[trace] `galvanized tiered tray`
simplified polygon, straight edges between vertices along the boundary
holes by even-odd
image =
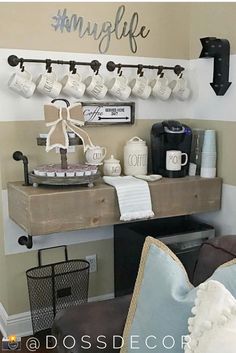
[[[39,185],[52,185],[59,186],[78,185],[82,185],[84,184],[89,186],[87,187],[92,187],[94,186],[94,182],[100,178],[100,174],[98,171],[96,174],[80,176],[68,177],[57,177],[39,176],[34,174],[34,172],[30,172],[29,175],[29,183],[36,187]]]

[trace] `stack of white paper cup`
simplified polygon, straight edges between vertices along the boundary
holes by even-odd
[[[210,178],[214,178],[216,175],[216,156],[217,158],[216,149],[216,134],[215,130],[206,130],[204,136],[203,146],[202,150],[201,169],[201,177]]]

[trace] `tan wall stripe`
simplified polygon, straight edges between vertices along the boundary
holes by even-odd
[[[48,131],[45,125],[44,121],[15,122],[0,122],[0,147],[1,155],[2,188],[6,190],[6,185],[8,181],[13,181],[22,180],[23,176],[23,171],[21,163],[13,160],[12,155],[15,150],[20,150],[28,156],[31,170],[34,166],[46,163],[60,162],[60,155],[55,153],[55,151],[45,152],[45,147],[39,147],[36,143],[36,138],[40,133],[44,133]],[[156,120],[148,120],[138,119],[133,126],[128,125],[118,126],[91,127],[87,129],[92,139],[96,144],[107,147],[107,158],[112,154],[117,158],[123,160],[123,148],[126,142],[132,137],[137,136],[148,141],[150,137],[150,130],[152,125],[158,121]],[[68,158],[70,162],[84,161],[82,145],[81,147],[76,147],[76,152],[68,154]]]
[[[0,140],[2,171],[2,187],[6,190],[6,182],[11,181],[22,180],[23,176],[21,164],[16,162],[12,159],[12,153],[16,150],[22,150],[29,158],[31,170],[35,166],[40,164],[59,161],[61,157],[53,151],[46,154],[44,147],[38,147],[36,144],[36,138],[40,132],[48,132],[43,121],[31,121],[29,122],[0,122]],[[182,120],[193,128],[214,129],[217,131],[218,146],[218,176],[223,177],[224,183],[236,186],[236,175],[234,167],[235,138],[236,132],[236,122],[227,122],[215,120]],[[98,144],[107,146],[108,151],[108,155],[113,154],[122,161],[123,159],[123,147],[127,140],[137,135],[149,142],[150,138],[150,134],[151,126],[158,120],[145,120],[141,119],[136,121],[135,126],[110,126],[95,128],[86,128],[91,135],[92,139]],[[76,152],[68,155],[71,162],[80,160],[83,161],[83,152],[81,147],[76,147]]]
[[[126,9],[122,22],[126,21],[129,23],[133,13],[138,11],[139,17],[138,29],[142,26],[146,26],[150,29],[150,33],[146,39],[137,38],[138,50],[134,55],[130,50],[128,37],[122,39],[118,41],[114,39],[114,33],[112,36],[110,48],[106,54],[121,55],[130,55],[150,57],[179,58],[188,58],[189,49],[187,25],[189,16],[189,8],[188,4],[164,3],[96,3],[78,2],[72,3],[32,3],[0,3],[0,31],[1,35],[0,44],[0,48],[13,48],[88,53],[98,53],[98,42],[89,37],[79,38],[78,33],[62,33],[56,31],[51,27],[52,21],[52,17],[57,14],[58,9],[67,9],[69,14],[76,14],[79,16],[83,16],[86,21],[96,22],[100,24],[105,21],[111,21],[113,24],[117,9],[121,4],[125,5]]]
[[[236,54],[236,34],[235,30],[236,16],[236,2],[200,2],[198,3],[191,3],[190,31],[190,36],[189,40],[190,44],[190,58],[198,58],[200,54],[202,47],[199,39],[203,37],[212,37],[225,38],[229,40],[231,45],[231,54]]]

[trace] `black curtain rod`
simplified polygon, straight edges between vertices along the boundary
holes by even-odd
[[[136,68],[140,71],[142,71],[142,69],[150,69],[154,70],[157,69],[160,74],[163,70],[173,70],[176,74],[180,74],[181,72],[185,70],[182,66],[178,65],[173,66],[167,66],[157,65],[159,66],[153,65],[148,65],[136,64],[138,65],[132,64],[124,64],[118,63],[120,64],[116,64],[112,61],[109,61],[106,66],[108,71],[114,71],[116,68],[120,70],[122,68]]]
[[[75,66],[79,65],[90,66],[94,71],[98,71],[101,65],[100,61],[94,60],[90,62],[67,61],[61,60],[41,59],[32,59],[20,58],[14,55],[10,55],[8,58],[8,64],[11,66],[16,66],[19,64],[24,65],[22,64],[27,62],[30,63],[44,63],[50,66],[51,64],[66,65]]]

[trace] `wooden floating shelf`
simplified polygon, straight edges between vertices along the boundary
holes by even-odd
[[[114,188],[102,182],[98,182],[92,189],[82,186],[74,187],[49,187],[41,186],[37,188],[29,186],[22,186],[22,182],[12,182],[8,184],[9,214],[10,218],[30,235],[34,236],[96,227],[116,224],[120,223],[120,216],[116,193]],[[186,177],[184,178],[172,179],[164,178],[159,181],[149,183],[153,208],[155,214],[155,218],[159,218],[194,214],[219,210],[221,203],[221,194],[222,178],[217,178],[209,179],[197,177]]]

